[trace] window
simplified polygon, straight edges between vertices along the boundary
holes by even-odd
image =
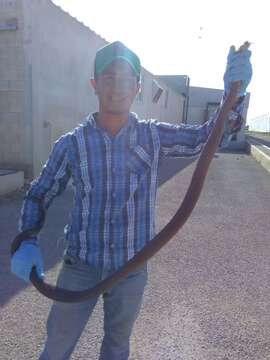
[[[160,86],[156,80],[152,80],[152,101],[153,103],[157,103],[159,100],[163,92],[163,90],[161,86]]]

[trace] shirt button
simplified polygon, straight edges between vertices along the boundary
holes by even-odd
[[[110,222],[112,224],[114,224],[114,219],[111,219]]]
[[[115,198],[116,198],[116,194],[117,193],[113,192],[112,197]]]
[[[114,248],[114,244],[110,244],[110,248],[113,249]]]

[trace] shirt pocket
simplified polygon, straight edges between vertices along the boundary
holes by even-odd
[[[146,175],[151,168],[153,160],[153,157],[148,149],[140,145],[136,145],[135,147],[129,149],[128,153],[127,154],[127,167],[130,172],[136,174],[140,176]]]

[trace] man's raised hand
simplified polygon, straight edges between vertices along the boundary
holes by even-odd
[[[247,41],[241,45],[237,51],[235,46],[231,46],[229,53],[227,57],[227,64],[225,72],[223,79],[224,81],[224,85],[225,93],[228,94],[230,89],[231,89],[232,83],[240,81],[241,83],[240,88],[238,92],[238,96],[243,96],[246,94],[246,90],[251,80],[252,76],[252,66],[250,61],[251,53],[249,49],[250,43]]]

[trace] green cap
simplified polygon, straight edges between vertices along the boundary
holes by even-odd
[[[129,63],[135,74],[138,79],[140,78],[141,67],[139,58],[133,51],[128,48],[122,43],[120,41],[116,41],[105,46],[98,50],[96,54],[94,68],[95,72],[95,76],[100,75],[114,60],[118,59],[122,59]]]

